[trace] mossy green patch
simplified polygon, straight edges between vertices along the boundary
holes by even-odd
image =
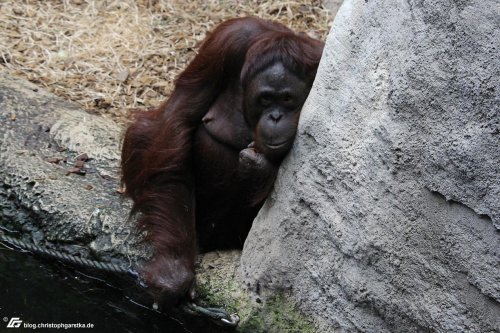
[[[283,293],[274,293],[268,296],[258,297],[247,291],[239,276],[239,252],[219,252],[207,254],[202,260],[198,274],[197,292],[198,296],[198,303],[203,306],[224,308],[228,313],[237,313],[241,320],[236,332],[243,333],[313,333],[318,332],[312,320],[298,310],[294,303]]]
[[[263,301],[260,307],[254,307],[247,318],[243,318],[238,330],[238,332],[245,333],[260,333],[264,332],[273,333],[313,333],[317,332],[312,320],[299,311],[294,304],[284,294],[277,294]]]

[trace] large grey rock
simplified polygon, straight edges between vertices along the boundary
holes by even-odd
[[[282,166],[273,192],[255,221],[242,253],[242,269],[246,282],[257,291],[287,291],[300,309],[313,316],[323,332],[500,332],[500,196],[499,83],[500,7],[497,0],[460,1],[380,1],[346,0],[339,11],[328,39],[316,81],[302,114],[296,145]]]
[[[73,104],[62,100],[28,82],[5,75],[0,75],[0,109],[1,115],[0,144],[0,220],[3,226],[15,232],[26,241],[76,254],[87,256],[91,253],[104,260],[116,259],[133,264],[146,254],[145,250],[139,244],[131,223],[127,223],[130,203],[117,192],[119,185],[119,146],[122,128],[109,119],[86,113]],[[91,158],[84,165],[85,176],[70,172],[75,164],[77,155],[85,153]],[[56,159],[65,159],[58,163]]]

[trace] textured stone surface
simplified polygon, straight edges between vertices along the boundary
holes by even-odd
[[[3,75],[0,79],[0,220],[4,227],[19,234],[27,241],[48,247],[86,255],[92,253],[103,259],[118,258],[135,261],[143,252],[137,245],[131,223],[127,223],[130,203],[117,193],[119,186],[119,145],[122,129],[112,120],[82,112],[76,105],[63,101],[26,81]],[[84,152],[91,159],[85,163],[85,176],[67,172],[74,167],[76,156]],[[68,162],[50,163],[52,158],[64,158]]]
[[[328,40],[315,84],[303,111],[295,146],[282,167],[273,193],[255,221],[242,253],[242,270],[245,280],[257,291],[287,291],[302,310],[314,317],[323,332],[500,332],[500,215],[499,82],[500,8],[494,0],[458,1],[380,1],[346,0],[338,13]]]

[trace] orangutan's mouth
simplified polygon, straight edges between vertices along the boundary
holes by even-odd
[[[266,144],[266,148],[267,147],[274,150],[274,149],[278,149],[283,147],[287,145],[288,145],[289,141],[284,141],[286,142],[275,144]]]

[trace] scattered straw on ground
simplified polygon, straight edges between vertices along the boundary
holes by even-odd
[[[249,15],[278,21],[297,31],[303,31],[317,38],[325,40],[332,16],[322,8],[320,1],[265,1],[249,0],[245,1],[213,0],[206,1],[148,0],[86,0],[0,1],[0,72],[23,77],[67,99],[81,104],[85,109],[122,117],[129,109],[156,106],[170,93],[174,79],[193,57],[200,42],[209,30],[225,19]]]

